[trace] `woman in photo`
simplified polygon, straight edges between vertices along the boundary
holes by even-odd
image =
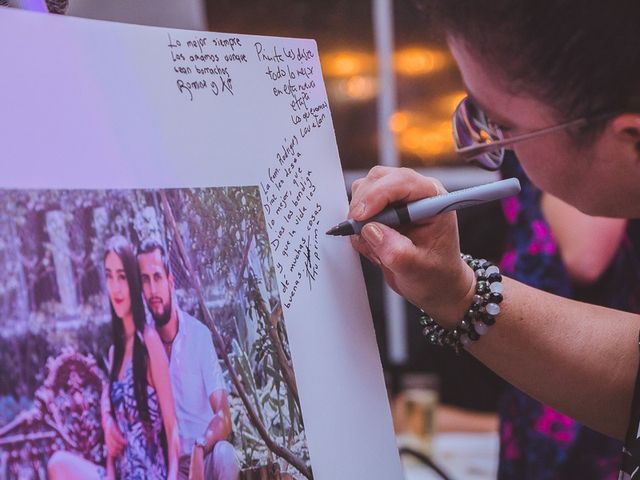
[[[146,323],[146,319],[136,258],[131,244],[123,236],[114,236],[108,241],[104,258],[107,289],[111,308],[113,343],[109,351],[110,366],[108,391],[109,397],[107,402],[103,402],[103,423],[114,422],[123,439],[121,448],[109,448],[106,470],[69,452],[56,452],[48,464],[49,478],[79,479],[102,478],[117,479],[176,479],[180,447],[174,402],[169,378],[168,361],[160,339],[154,327]]]

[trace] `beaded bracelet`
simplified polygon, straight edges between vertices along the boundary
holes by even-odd
[[[473,302],[465,314],[463,319],[457,327],[451,330],[447,330],[436,323],[434,319],[425,312],[420,318],[420,323],[423,327],[423,333],[430,343],[439,346],[448,346],[452,348],[459,354],[462,349],[488,332],[489,327],[495,323],[495,318],[500,312],[500,304],[503,299],[503,290],[502,277],[497,266],[483,259],[474,259],[469,255],[461,254],[461,258],[474,270],[476,281],[475,294],[473,298]]]

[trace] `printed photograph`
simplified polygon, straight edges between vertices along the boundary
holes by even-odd
[[[193,189],[77,190],[0,190],[0,479],[143,479],[284,480],[313,478],[295,375],[258,186]]]

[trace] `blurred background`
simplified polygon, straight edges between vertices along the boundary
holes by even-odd
[[[312,38],[317,41],[347,188],[353,180],[366,174],[367,170],[378,164],[407,166],[439,178],[450,190],[490,181],[497,178],[487,172],[459,163],[453,152],[451,118],[454,108],[464,95],[462,81],[441,34],[430,26],[428,0],[326,0],[322,2],[291,0],[212,0],[205,2],[208,30]],[[419,312],[383,286],[383,279],[377,268],[362,262],[400,447],[429,456],[451,478],[495,478],[498,450],[496,409],[502,381],[467,354],[457,356],[451,352],[429,346],[422,336],[418,322]],[[463,251],[497,260],[502,252],[502,217],[499,203],[464,211],[460,217]],[[408,478],[440,478],[419,457],[408,452],[403,457]]]
[[[495,175],[460,163],[454,156],[450,120],[453,110],[464,94],[462,82],[442,36],[429,21],[429,0],[182,0],[178,2],[171,0],[70,0],[68,15],[162,26],[252,34],[313,38],[318,45],[345,178],[345,187],[349,192],[352,181],[377,164],[406,166],[440,179],[450,191],[498,179]],[[453,478],[478,479],[495,478],[498,452],[497,417],[495,413],[502,384],[500,380],[466,353],[457,356],[451,352],[429,346],[421,334],[418,322],[419,312],[384,287],[380,273],[364,261],[363,267],[396,429],[408,479]],[[502,252],[505,227],[499,204],[463,210],[459,217],[464,252],[498,261]]]

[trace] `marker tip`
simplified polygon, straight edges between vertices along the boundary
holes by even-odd
[[[333,235],[335,236],[339,228],[339,226],[333,226],[335,227],[331,227],[328,231],[327,229],[326,235]]]

